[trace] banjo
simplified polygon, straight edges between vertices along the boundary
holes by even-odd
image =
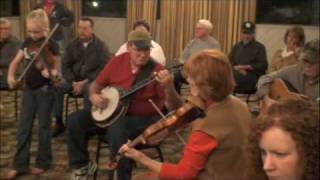
[[[102,97],[108,100],[108,104],[107,108],[102,109],[95,106],[92,106],[91,113],[95,123],[98,127],[105,128],[109,126],[113,123],[120,118],[122,118],[127,112],[129,104],[129,97],[139,90],[155,81],[157,79],[155,77],[149,78],[148,78],[134,85],[131,89],[127,90],[124,90],[121,88],[110,86],[108,86],[101,90]]]
[[[125,90],[121,88],[110,86],[108,86],[102,89],[101,93],[103,97],[104,98],[108,100],[108,105],[107,107],[103,109],[95,106],[92,106],[91,110],[91,114],[93,118],[94,122],[98,127],[105,128],[109,126],[117,120],[123,117],[127,112],[130,98],[139,90],[152,83],[157,80],[156,79],[153,75],[153,77],[146,78],[134,84],[129,90]],[[180,70],[183,64],[179,64],[173,66],[169,68],[171,72]],[[145,72],[145,74],[149,74],[152,72]],[[144,76],[145,78],[145,75],[141,75]],[[152,69],[154,68],[149,68]]]

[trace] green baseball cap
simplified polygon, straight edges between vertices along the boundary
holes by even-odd
[[[151,48],[152,47],[151,42],[151,35],[150,37],[149,33],[142,31],[134,30],[130,32],[128,36],[128,42],[130,42],[134,44],[137,48],[139,50],[147,50]]]

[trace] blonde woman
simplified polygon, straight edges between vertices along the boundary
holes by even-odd
[[[19,122],[18,121],[17,144],[17,150],[14,158],[13,169],[7,172],[4,179],[13,179],[22,174],[26,173],[37,174],[41,174],[50,167],[52,161],[51,142],[51,134],[50,130],[51,118],[51,111],[53,96],[52,83],[50,79],[50,75],[54,76],[58,74],[59,49],[57,44],[50,40],[47,45],[48,51],[52,55],[50,60],[53,64],[51,69],[43,68],[39,60],[35,61],[25,75],[24,86],[22,93],[22,99]],[[39,9],[40,10],[35,10],[28,14],[26,21],[28,36],[24,41],[20,49],[10,65],[8,75],[8,81],[9,87],[14,88],[17,84],[15,74],[20,64],[25,61],[28,63],[27,59],[38,52],[38,45],[47,37],[49,30],[49,23],[47,15],[44,11]],[[39,136],[38,149],[38,153],[36,158],[35,167],[29,169],[30,157],[30,151],[33,123],[36,113],[38,118]],[[49,60],[48,55],[44,61]]]

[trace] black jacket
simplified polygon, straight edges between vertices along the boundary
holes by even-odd
[[[92,39],[86,48],[83,45],[83,44],[79,38],[77,38],[70,43],[67,47],[64,55],[62,59],[62,74],[66,81],[69,82],[78,81],[87,79],[91,82],[96,78],[98,74],[103,68],[110,58],[110,54],[108,48],[103,41],[94,35]]]

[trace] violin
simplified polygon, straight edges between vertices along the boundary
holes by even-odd
[[[198,118],[201,118],[205,116],[204,109],[204,103],[200,100],[193,96],[188,97],[187,102],[175,111],[169,113],[163,118],[157,122],[151,125],[144,130],[142,134],[141,134],[128,144],[129,147],[134,147],[140,143],[151,144],[155,144],[160,141],[159,136],[163,138],[163,134],[166,137],[171,133],[182,127],[183,127]],[[108,166],[108,170],[112,170],[116,169],[119,161],[123,156],[124,154],[118,153]]]
[[[43,42],[43,40],[42,40],[35,42],[31,43],[28,49],[28,54],[30,54],[32,58],[32,56],[34,56],[39,53],[39,54],[35,60],[35,66],[45,77],[48,76],[53,82],[55,84],[59,83],[61,81],[61,77],[58,76],[58,74],[55,74],[55,75],[51,73],[51,70],[54,69],[55,61],[53,53],[50,50],[49,44],[48,43],[46,44],[41,52],[39,50],[40,47]],[[45,72],[43,71],[46,71],[47,75],[44,75]]]
[[[50,39],[60,25],[60,23],[57,23],[47,37],[42,41],[40,41],[31,45],[33,47],[30,47],[34,53],[33,54],[30,61],[17,79],[17,86],[21,84],[23,78],[34,62],[36,66],[40,71],[44,70],[48,71],[49,77],[53,82],[55,84],[56,84],[60,83],[62,78],[58,76],[52,76],[51,71],[50,71],[53,67],[54,62],[52,53],[49,50],[48,43]]]

